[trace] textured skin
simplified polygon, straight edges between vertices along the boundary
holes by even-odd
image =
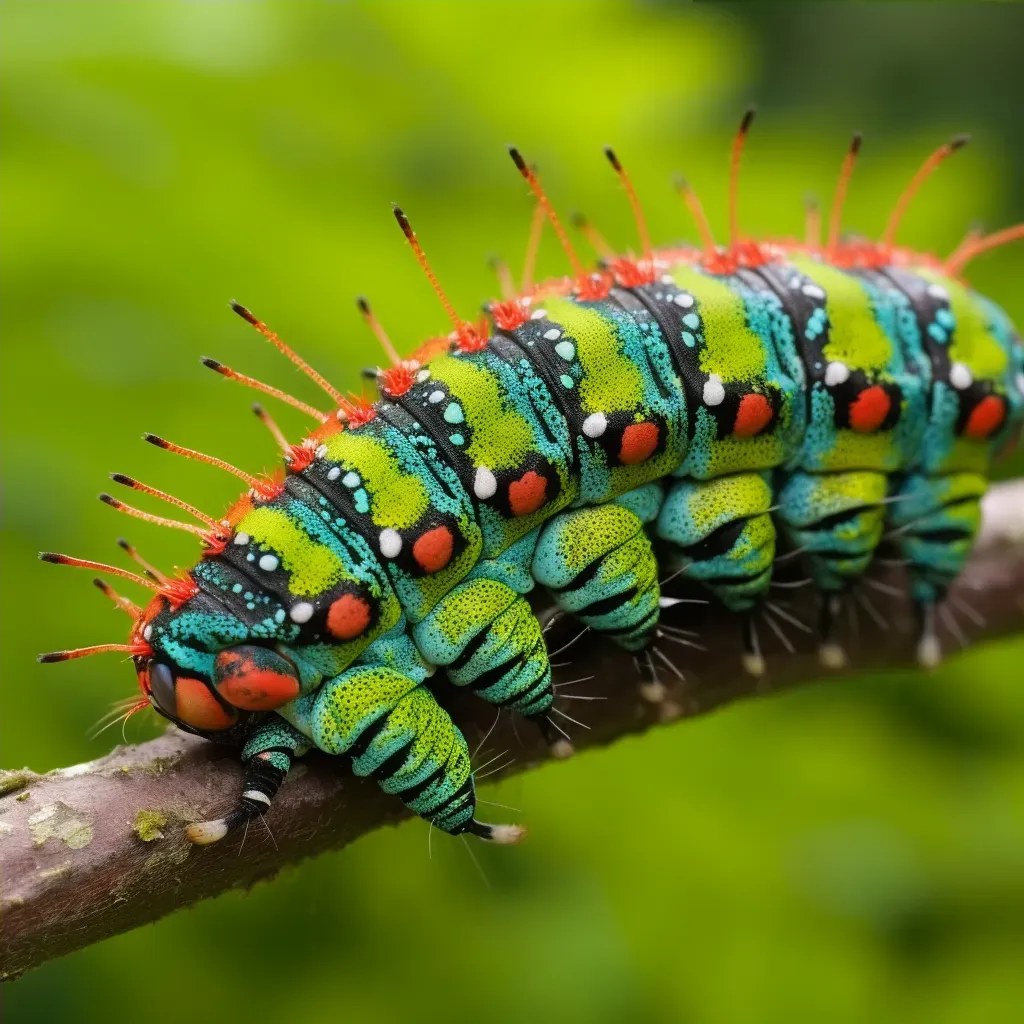
[[[960,570],[975,535],[990,457],[1022,416],[1024,350],[999,309],[926,266],[844,270],[802,253],[715,276],[688,257],[665,253],[653,281],[612,287],[606,299],[584,302],[556,283],[521,301],[517,326],[497,331],[484,348],[442,354],[416,370],[412,387],[377,403],[367,423],[326,425],[308,441],[316,455],[269,501],[249,495],[230,516],[233,537],[190,571],[199,593],[175,607],[158,596],[136,628],[175,677],[175,707],[156,701],[171,718],[198,706],[193,730],[245,746],[246,765],[281,774],[306,745],[352,757],[353,766],[445,831],[490,835],[475,819],[472,774],[465,739],[423,684],[436,666],[446,666],[452,682],[550,725],[551,673],[542,632],[522,595],[540,581],[561,608],[632,651],[644,651],[657,634],[660,590],[651,534],[673,545],[682,564],[730,609],[751,614],[770,587],[778,525],[804,554],[816,585],[825,594],[839,594],[862,577],[884,532],[892,529],[910,568],[914,598],[928,610]],[[138,659],[146,690],[154,677],[151,658]]]

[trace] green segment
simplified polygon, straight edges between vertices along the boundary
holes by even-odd
[[[742,298],[723,282],[684,265],[678,265],[672,268],[672,277],[679,287],[691,293],[697,300],[706,344],[700,353],[700,369],[706,374],[715,373],[724,381],[739,381],[762,379],[766,372],[764,342],[748,325],[745,305]]]
[[[279,557],[283,568],[290,574],[289,587],[291,593],[301,596],[315,596],[330,589],[342,581],[356,579],[331,548],[312,539],[285,511],[269,506],[261,506],[247,513],[237,526],[236,531],[249,534],[257,544],[272,549]]]
[[[374,524],[381,528],[405,529],[415,525],[429,506],[429,498],[426,486],[418,477],[403,471],[394,455],[384,443],[372,436],[347,430],[330,436],[326,442],[328,459],[354,469],[361,476],[363,484],[371,497],[370,511]]]
[[[892,342],[877,320],[868,293],[855,277],[825,263],[797,254],[790,256],[791,264],[823,288],[826,293],[825,306],[829,322],[829,341],[822,351],[827,361],[839,361],[851,368],[858,368],[867,372],[882,372],[888,368],[893,355]]]
[[[576,343],[576,355],[582,371],[579,387],[580,404],[585,414],[631,409],[644,404],[644,387],[642,373],[623,353],[612,321],[591,309],[563,298],[550,297],[543,299],[549,318],[560,325]]]
[[[525,418],[507,403],[502,383],[496,375],[484,368],[467,360],[443,356],[430,362],[431,377],[445,385],[461,405],[461,411],[473,434],[466,451],[474,465],[485,465],[492,469],[515,469],[534,448],[533,434]]]

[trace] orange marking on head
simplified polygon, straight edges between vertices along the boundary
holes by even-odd
[[[327,628],[331,635],[340,640],[351,640],[364,632],[371,620],[371,609],[366,599],[354,594],[344,594],[333,602],[327,612]]]
[[[218,674],[224,677],[218,685],[218,691],[232,706],[245,710],[255,711],[274,710],[298,696],[300,688],[296,675],[275,671],[267,666],[261,666],[251,657],[229,649],[219,653],[216,659]]]
[[[757,393],[748,393],[741,398],[735,418],[732,434],[736,437],[743,438],[755,436],[770,423],[773,415],[771,404],[764,395]]]
[[[649,422],[631,424],[624,429],[620,445],[619,458],[621,462],[627,465],[639,464],[647,460],[654,452],[657,446],[659,438],[659,429],[657,425]]]
[[[518,480],[511,482],[508,487],[508,498],[513,515],[519,517],[530,514],[538,509],[545,503],[547,490],[547,481],[544,476],[530,469]]]
[[[979,401],[972,411],[964,428],[964,435],[976,440],[985,440],[995,432],[1003,423],[1006,413],[1006,403],[1001,397],[994,395],[987,395]]]
[[[237,722],[238,716],[224,708],[213,695],[207,685],[200,679],[189,677],[178,677],[175,684],[176,717],[186,724],[198,729],[216,731],[229,728]]]
[[[849,405],[849,422],[852,429],[860,433],[871,433],[877,431],[888,415],[891,407],[891,399],[884,389],[878,385],[873,385],[861,391]]]
[[[439,571],[445,567],[451,559],[454,547],[454,539],[448,526],[440,525],[422,534],[414,543],[412,549],[413,556],[418,565],[426,572],[431,573]]]

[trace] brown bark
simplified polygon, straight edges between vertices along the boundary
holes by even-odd
[[[202,849],[187,842],[182,831],[187,823],[222,815],[237,800],[242,775],[231,753],[171,729],[158,739],[133,747],[119,747],[100,760],[39,775],[28,770],[0,773],[0,854],[3,870],[2,975],[11,978],[42,962],[151,921],[198,900],[272,876],[285,864],[346,844],[366,832],[401,819],[406,813],[397,799],[381,793],[374,783],[352,777],[345,760],[311,756],[296,766],[267,817],[277,843],[252,843],[238,856],[239,835]],[[760,681],[740,672],[736,621],[711,607],[683,605],[687,628],[699,629],[706,653],[670,646],[667,653],[686,670],[687,681],[674,686],[673,696],[684,717],[701,714],[734,699],[773,691],[822,677],[810,637],[785,625],[799,652],[788,656],[763,627],[769,673]],[[1024,480],[994,487],[986,499],[983,532],[970,563],[953,594],[985,618],[983,627],[960,615],[960,626],[975,639],[1018,631],[1024,624]],[[631,657],[589,636],[556,661],[572,656],[571,677],[595,676],[581,691],[607,700],[567,706],[567,712],[586,721],[589,729],[570,728],[578,748],[602,745],[657,723],[658,712],[638,699]],[[868,591],[890,627],[885,630],[862,613],[858,638],[845,637],[854,672],[913,663],[913,630],[908,603]],[[503,714],[486,744],[489,751],[508,749],[515,759],[504,774],[531,769],[548,756],[540,737]],[[487,705],[444,688],[442,695],[474,748],[492,726],[495,713]],[[780,593],[795,597],[788,609],[808,623],[814,618],[813,595],[806,588]],[[942,637],[947,651],[957,645],[946,631]],[[900,583],[896,570],[881,578]]]

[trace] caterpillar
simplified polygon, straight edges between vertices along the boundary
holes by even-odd
[[[761,242],[742,236],[737,222],[739,169],[753,111],[746,112],[729,154],[729,242],[717,243],[695,192],[683,179],[676,186],[696,225],[701,244],[654,248],[635,189],[614,151],[605,150],[635,215],[640,252],[618,255],[584,218],[576,221],[601,258],[590,267],[580,258],[532,167],[513,146],[509,151],[535,202],[526,267],[519,286],[499,263],[501,293],[478,322],[462,319],[448,300],[404,211],[394,216],[451,323],[451,330],[402,358],[365,298],[358,308],[388,357],[372,374],[380,394],[375,401],[343,395],[244,306],[231,307],[314,381],[331,400],[326,412],[208,358],[208,368],[300,409],[317,424],[303,441],[291,444],[262,406],[254,407],[284,454],[284,470],[261,477],[148,433],[151,444],[227,471],[245,483],[244,495],[219,519],[121,473],[114,482],[173,505],[195,523],[157,516],[103,493],[100,499],[129,516],[195,533],[203,555],[187,572],[165,576],[121,541],[142,572],[47,552],[42,559],[124,578],[154,593],[142,608],[98,578],[96,585],[133,619],[128,642],[40,655],[48,663],[115,650],[132,656],[142,694],[128,712],[149,706],[184,730],[240,749],[245,781],[237,804],[224,817],[188,826],[189,840],[210,844],[269,808],[294,759],[313,748],[341,756],[438,829],[500,843],[518,842],[522,826],[478,821],[473,767],[464,735],[437,701],[427,680],[442,667],[451,683],[535,722],[558,757],[573,753],[559,718],[545,633],[525,597],[539,583],[560,611],[634,654],[640,694],[651,702],[665,702],[662,609],[671,605],[651,539],[671,553],[668,571],[684,571],[738,619],[743,670],[765,672],[756,626],[767,602],[780,537],[803,562],[819,596],[818,644],[822,663],[837,668],[847,657],[836,636],[836,614],[862,581],[883,539],[896,547],[907,572],[918,623],[917,658],[929,666],[941,657],[934,616],[972,547],[991,458],[1024,421],[1024,347],[1005,313],[961,280],[970,259],[1024,235],[1024,224],[985,236],[973,231],[945,261],[896,245],[902,215],[929,175],[967,140],[957,136],[931,154],[900,196],[878,244],[842,236],[842,208],[862,139],[856,134],[842,164],[828,223],[811,207],[804,239]],[[549,222],[572,268],[568,275],[541,283],[531,280],[537,240]]]

